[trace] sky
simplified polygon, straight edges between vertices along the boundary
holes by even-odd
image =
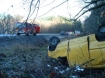
[[[54,8],[56,9],[50,10],[53,8],[63,2],[67,0],[41,0],[39,9],[38,13],[37,18],[41,18],[49,16],[59,16],[57,15],[66,17],[71,18],[73,18],[80,10],[83,6],[80,2],[77,2],[80,0],[70,0],[67,2],[66,2],[58,7]],[[23,1],[26,1],[24,0],[0,0],[0,14],[4,14],[2,13],[13,15],[20,15],[24,17],[26,19],[27,16],[29,12],[28,9],[29,8],[27,4],[24,4],[23,6]],[[35,12],[30,18],[34,18],[36,14]],[[87,16],[83,16],[79,19],[84,20],[84,18]],[[44,6],[48,4],[51,4],[47,6]],[[45,14],[46,13],[48,14]],[[44,14],[46,15],[43,15]]]

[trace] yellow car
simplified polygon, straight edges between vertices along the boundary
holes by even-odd
[[[66,64],[68,61],[69,66],[72,67],[79,66],[83,68],[104,68],[105,66],[105,26],[103,26],[99,28],[97,33],[96,34],[92,34],[90,35],[77,38],[73,39],[60,42],[60,39],[57,37],[51,37],[49,41],[48,52],[48,56],[52,58],[54,58],[58,60],[63,64]]]

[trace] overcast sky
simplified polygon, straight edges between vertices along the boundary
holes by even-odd
[[[80,10],[83,6],[80,4],[81,3],[77,1],[79,0],[70,0],[67,2],[66,2],[60,6],[52,10],[51,9],[63,2],[67,0],[41,0],[39,11],[37,17],[42,16],[40,17],[53,16],[57,16],[58,15],[62,16],[66,17],[64,16],[71,18],[69,17],[73,18]],[[4,13],[8,13],[12,15],[16,15],[16,14],[26,17],[27,16],[29,11],[27,10],[29,10],[27,6],[29,5],[23,5],[23,1],[22,3],[23,0],[0,0],[0,14]],[[34,18],[36,16],[34,15],[30,18]],[[42,14],[45,14],[47,12],[49,11],[51,11],[45,15]],[[47,6],[44,6],[48,4],[51,4]]]

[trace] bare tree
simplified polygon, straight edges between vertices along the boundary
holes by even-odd
[[[0,33],[4,33],[2,34],[8,33],[12,33],[12,31],[17,19],[10,15],[6,15],[4,14],[0,16],[2,16],[2,18],[0,20],[0,31],[1,29]]]
[[[76,14],[78,15],[75,15],[74,19],[77,19],[89,11],[96,10],[94,9],[103,8],[101,7],[105,6],[105,0],[82,0],[86,5]]]

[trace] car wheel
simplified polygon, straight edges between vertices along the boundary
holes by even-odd
[[[20,36],[20,33],[17,33],[18,36]]]
[[[58,37],[54,36],[50,38],[49,41],[49,45],[52,46],[57,46],[57,45],[60,41],[60,39]]]

